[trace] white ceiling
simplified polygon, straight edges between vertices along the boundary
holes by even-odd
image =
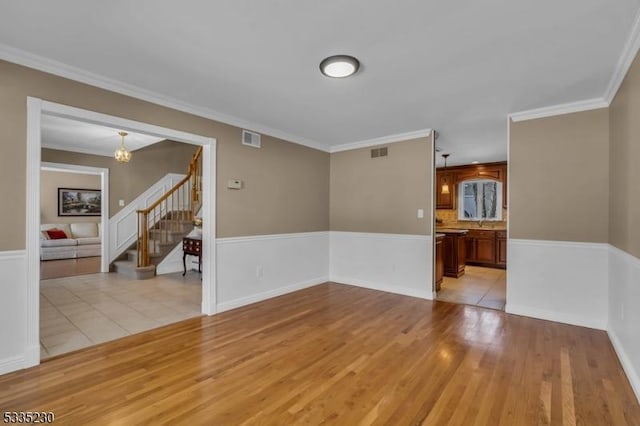
[[[112,157],[116,149],[120,146],[121,138],[118,133],[121,130],[53,116],[43,115],[41,123],[42,147],[74,152],[87,153]],[[141,134],[128,132],[129,133],[125,138],[125,145],[129,151],[133,151],[158,142],[164,139]]]
[[[637,0],[487,0],[483,1],[383,0],[286,0],[270,1],[138,0],[86,1],[60,0],[53,2],[23,0],[3,3],[0,7],[0,40],[2,44],[63,63],[146,91],[254,130],[326,147],[428,128],[438,129],[443,150],[451,153],[450,164],[506,159],[506,118],[508,113],[604,96],[640,5]],[[340,53],[354,55],[362,61],[361,72],[349,79],[329,79],[321,75],[317,65],[326,56]]]

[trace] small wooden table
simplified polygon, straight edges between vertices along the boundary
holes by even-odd
[[[186,264],[186,255],[198,256],[198,272],[201,273],[201,266],[202,244],[202,238],[195,236],[188,237],[183,237],[183,265],[184,269],[183,276],[185,276],[187,271]]]

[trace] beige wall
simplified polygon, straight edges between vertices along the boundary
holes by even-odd
[[[10,200],[13,208],[0,210],[0,221],[12,225],[0,228],[0,250],[25,249],[26,129],[26,97],[31,96],[54,102],[210,137],[217,137],[217,233],[218,237],[327,230],[329,226],[329,154],[263,135],[261,150],[241,145],[241,129],[231,126],[41,72],[0,60],[0,148],[3,154],[0,158],[1,177],[0,182],[0,194],[3,200]],[[240,191],[226,190],[227,179],[244,179],[246,188]]]
[[[510,130],[510,210],[509,214],[510,238],[523,239],[608,243],[609,157],[609,115],[608,108],[588,111],[520,122],[512,122]]]
[[[372,147],[340,152],[331,154],[330,229],[337,231],[431,235],[430,219],[432,204],[432,165],[433,161],[431,137],[417,139],[385,145],[388,149],[388,157],[371,158],[370,153]],[[417,209],[424,209],[425,218],[417,219]]]
[[[42,149],[42,161],[105,168],[109,169],[109,212],[110,218],[122,209],[118,204],[118,200],[123,199],[126,205],[168,173],[178,173],[185,174],[189,163],[197,148],[196,146],[166,140],[133,152],[132,158],[129,163],[118,163],[114,158],[103,156],[47,149]]]
[[[42,170],[40,176],[40,207],[41,213],[40,217],[41,223],[61,223],[100,222],[100,216],[62,216],[58,216],[58,188],[101,189],[101,177],[97,175],[52,171]]]
[[[610,107],[610,167],[611,171],[610,192],[610,223],[609,228],[611,244],[640,258],[640,119],[640,60],[637,56]]]

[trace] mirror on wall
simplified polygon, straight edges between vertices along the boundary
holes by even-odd
[[[458,193],[458,219],[469,221],[502,220],[502,183],[497,181],[489,180],[471,180],[459,182]]]

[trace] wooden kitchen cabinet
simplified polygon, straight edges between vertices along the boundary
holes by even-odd
[[[436,194],[436,209],[447,209],[451,210],[455,208],[455,198],[456,188],[455,175],[452,173],[444,171],[438,171],[436,174],[436,186],[435,190]],[[442,194],[442,186],[447,183],[449,190],[449,194]]]
[[[480,179],[490,179],[500,181],[502,181],[503,174],[501,166],[493,167],[487,167],[480,165],[474,165],[470,166],[457,166],[461,168],[456,172],[456,178],[458,182],[467,180]]]
[[[436,237],[436,251],[435,274],[435,288],[436,292],[440,291],[443,280],[444,274],[444,249],[443,245],[445,236],[439,233]]]
[[[467,255],[466,259],[468,263],[483,264],[495,264],[496,260],[495,231],[489,230],[469,230],[467,237]]]
[[[506,267],[507,261],[507,231],[496,231],[496,254],[497,258],[496,263],[502,267]]]
[[[465,237],[466,231],[459,230],[455,231],[450,231],[444,230],[440,232],[445,234],[443,241],[444,274],[444,276],[457,278],[464,275],[466,262],[466,248]]]
[[[466,262],[469,264],[491,267],[498,267],[502,268],[506,267],[506,231],[484,230],[469,230],[466,240],[467,252]]]

